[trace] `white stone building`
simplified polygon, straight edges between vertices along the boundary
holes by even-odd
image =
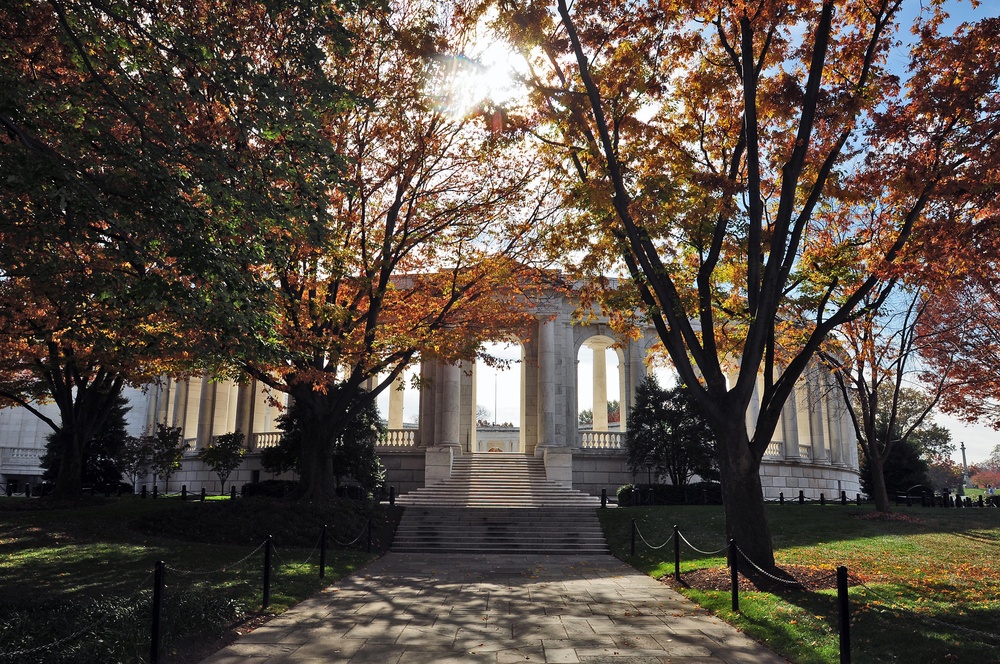
[[[449,477],[454,457],[493,450],[542,456],[549,479],[598,495],[603,488],[613,495],[618,486],[633,481],[625,462],[623,429],[638,385],[647,373],[646,359],[657,339],[651,328],[638,341],[618,339],[602,318],[584,325],[574,321],[575,302],[558,295],[535,308],[536,325],[527,339],[521,339],[520,395],[504,395],[520,402],[520,419],[512,430],[476,426],[477,387],[475,363],[446,364],[423,361],[420,365],[419,411],[414,425],[403,426],[403,390],[389,389],[388,435],[379,451],[390,481],[400,494]],[[133,407],[133,418],[142,414],[147,428],[158,422],[180,427],[189,446],[181,471],[172,478],[169,490],[219,490],[218,479],[193,456],[217,435],[239,430],[247,435],[248,456],[228,482],[236,485],[270,476],[260,470],[259,451],[278,442],[275,419],[280,411],[257,382],[212,381],[206,376],[151,386]],[[766,499],[777,500],[780,491],[790,498],[802,491],[807,499],[839,496],[842,490],[852,497],[859,491],[857,445],[844,404],[830,377],[817,367],[801,380],[788,404],[762,463],[761,475]],[[0,476],[14,471],[25,450],[39,450],[38,429],[10,423],[10,411],[0,411],[0,439],[4,447]],[[581,353],[593,353],[593,426],[585,431],[578,426],[579,408],[577,363]],[[609,380],[618,382],[622,425],[608,426],[606,405]],[[617,376],[605,374],[605,355],[617,357]],[[747,416],[750,427],[757,414],[753,403]]]

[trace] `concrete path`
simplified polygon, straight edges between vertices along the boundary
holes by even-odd
[[[712,617],[669,588],[610,556],[443,555],[391,553],[289,610],[201,663],[206,664],[371,662],[378,664],[437,662],[565,662],[672,662],[683,664],[782,664],[786,661],[723,622]]]

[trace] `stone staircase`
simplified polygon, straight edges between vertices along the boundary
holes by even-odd
[[[449,480],[399,496],[396,503],[406,507],[392,546],[394,552],[417,552],[557,554],[602,554],[608,551],[596,514],[601,499],[582,492],[562,487],[546,479],[542,460],[525,454],[468,454],[455,460]]]

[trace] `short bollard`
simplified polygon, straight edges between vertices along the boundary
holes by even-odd
[[[857,506],[861,506],[861,497],[859,493],[857,494],[856,495],[856,502]]]
[[[824,493],[820,493],[820,504],[821,506],[825,506],[826,502],[825,495]]]
[[[738,566],[738,554],[734,538],[729,540],[729,554],[731,581],[732,611],[739,612]]]
[[[395,506],[396,498],[396,492],[394,486],[389,486],[389,502],[390,506]]]
[[[978,507],[980,507],[980,508],[984,507],[984,501],[983,496],[981,493],[978,497]]]
[[[838,599],[840,622],[840,660],[841,664],[850,664],[851,658],[850,627],[850,616],[848,596],[848,569],[844,566],[837,567],[837,579]]]
[[[25,490],[24,494],[26,498],[30,498],[31,494],[31,487],[30,483],[25,485]]]
[[[146,485],[143,485],[141,491],[140,495],[142,499],[146,499],[147,497],[147,489]]]
[[[635,519],[633,518],[631,521],[631,534],[630,555],[635,556],[636,548],[636,534],[637,528]]]
[[[607,508],[607,489],[602,487],[601,494],[601,508],[603,509]]]
[[[268,608],[270,601],[270,584],[271,568],[272,546],[272,537],[270,534],[265,542],[264,557],[263,582],[263,591],[262,608]]]
[[[673,527],[674,551],[675,564],[674,575],[675,581],[679,582],[681,581],[680,568],[680,542],[679,527],[675,524]]]
[[[803,504],[805,499],[803,490],[799,491],[798,501],[800,505]]]
[[[152,493],[152,498],[155,499],[158,497],[158,486],[154,484],[153,486]]]
[[[200,496],[200,500],[201,502],[205,502],[207,496],[207,492],[205,487],[203,486],[201,489]]]
[[[236,488],[234,484],[233,486],[231,486],[230,497],[231,501],[236,499]]]
[[[327,540],[327,525],[324,524],[322,531],[320,542],[320,557],[319,578],[324,578],[325,576],[326,556]]]
[[[841,493],[841,504],[842,506],[846,506],[848,501],[846,493],[847,492],[842,490]]]
[[[783,492],[779,492],[779,505],[784,505],[784,497]]]
[[[164,575],[165,565],[163,561],[159,561],[155,563],[154,580],[154,584],[152,600],[152,615],[150,661],[151,664],[159,664],[160,658],[161,625],[162,617]]]
[[[181,494],[181,499],[182,501],[186,501],[187,497],[187,489],[186,485],[182,485]]]

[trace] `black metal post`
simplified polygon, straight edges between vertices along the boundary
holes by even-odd
[[[182,485],[181,494],[181,499],[182,501],[186,501],[187,495],[187,489],[186,485]]]
[[[158,497],[158,487],[155,483],[153,486],[152,493],[152,498],[155,499]]]
[[[602,488],[601,493],[601,508],[604,509],[607,507],[607,488]]]
[[[367,524],[367,553],[372,553],[372,542],[373,538],[372,525],[372,518],[369,516]]]
[[[324,579],[325,575],[327,540],[327,525],[324,525],[322,531],[320,545],[320,561],[319,578]]]
[[[233,500],[237,499],[236,498],[236,489],[235,484],[231,486],[230,497]]]
[[[824,493],[820,493],[820,504],[821,506],[825,506],[826,502]]]
[[[163,561],[155,562],[152,605],[151,647],[150,652],[150,664],[159,664],[160,658],[161,624],[162,619],[163,591],[165,565]]]
[[[634,517],[631,521],[631,536],[630,555],[635,556],[636,550],[636,531],[637,529]]]
[[[779,505],[784,505],[784,497],[783,492],[779,492]]]
[[[206,500],[206,496],[207,492],[205,487],[203,486],[200,493],[200,499],[202,503]]]
[[[396,498],[396,491],[394,486],[389,486],[389,502],[390,506],[395,506]]]
[[[857,506],[861,506],[861,500],[860,493],[857,493],[856,496],[856,502]]]
[[[262,607],[267,608],[270,603],[270,585],[271,567],[272,545],[272,536],[268,535],[265,545],[264,558],[263,583],[263,594]]]
[[[146,484],[142,486],[140,497],[143,499],[147,498],[147,489]]]
[[[30,498],[31,494],[31,487],[30,483],[26,483],[25,488],[25,496],[26,498]]]
[[[735,540],[730,538],[729,545],[729,554],[731,577],[732,610],[735,612],[739,611],[738,567],[738,555]]]
[[[673,528],[675,567],[674,573],[675,581],[680,582],[681,578],[680,573],[680,540],[679,527],[675,524]]]
[[[842,490],[841,493],[841,502],[842,506],[846,506],[848,501],[846,495],[846,491]]]
[[[840,616],[840,660],[841,664],[850,664],[851,660],[850,625],[850,613],[848,595],[848,569],[844,566],[837,567],[837,579],[839,614]]]
[[[798,501],[800,505],[805,503],[804,502],[804,492],[805,491],[801,490],[799,492]]]

